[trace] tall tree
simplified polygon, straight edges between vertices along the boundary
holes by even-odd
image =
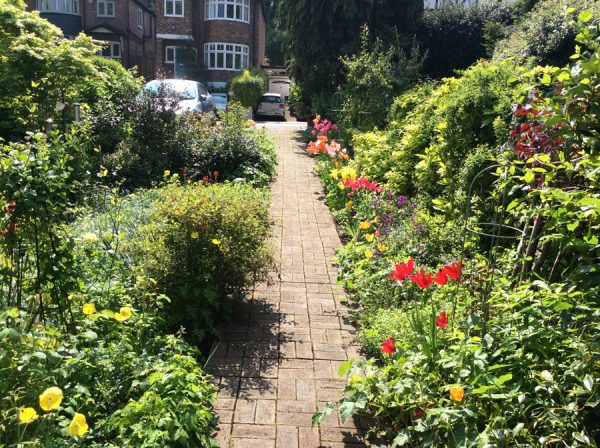
[[[373,39],[379,38],[385,43],[397,38],[397,32],[407,38],[415,33],[419,25],[423,11],[423,0],[332,0],[324,1],[302,0],[277,0],[277,25],[283,36],[284,53],[291,75],[302,88],[306,98],[314,104],[321,98],[327,98],[340,82],[341,66],[340,57],[354,54],[360,50],[360,38],[362,25],[368,25]]]

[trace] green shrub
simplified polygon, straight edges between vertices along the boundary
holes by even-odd
[[[600,4],[594,0],[545,0],[537,3],[532,10],[523,16],[513,25],[507,28],[504,33],[505,37],[497,42],[493,55],[494,60],[499,60],[511,58],[520,63],[530,58],[540,65],[562,65],[567,63],[575,48],[575,37],[576,33],[573,18],[576,18],[578,13],[584,10],[589,10],[597,17],[600,13]]]
[[[142,238],[132,242],[129,250],[136,259],[143,260],[140,269],[157,281],[157,287],[171,298],[171,303],[168,323],[174,330],[184,326],[192,339],[198,342],[215,332],[215,321],[227,315],[231,296],[239,296],[256,281],[266,276],[272,265],[271,249],[267,242],[270,232],[268,193],[245,185],[219,184],[205,186],[201,184],[190,184],[181,186],[171,185],[161,190],[150,223],[145,227]]]
[[[247,108],[254,107],[260,98],[267,90],[267,81],[266,77],[263,73],[255,72],[253,73],[247,69],[241,73],[232,78],[230,82],[234,100],[239,102],[243,106]]]
[[[276,156],[274,145],[264,132],[248,125],[244,117],[244,110],[233,105],[228,112],[222,114],[221,122],[217,124],[206,124],[197,130],[197,134],[187,162],[188,173],[191,178],[199,180],[206,176],[217,181],[232,181],[238,179],[242,179],[255,186],[266,186],[275,172]],[[214,176],[215,171],[218,175]]]

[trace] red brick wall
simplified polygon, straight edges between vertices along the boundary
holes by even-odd
[[[164,10],[165,4],[165,0],[156,0],[157,32],[157,33],[187,35],[192,35],[194,18],[192,11],[193,0],[184,0],[184,17],[165,17]]]

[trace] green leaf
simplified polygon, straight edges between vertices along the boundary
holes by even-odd
[[[564,82],[570,79],[571,77],[570,73],[566,71],[564,71],[558,75],[557,80],[560,82]]]
[[[485,386],[481,386],[478,388],[474,389],[469,393],[476,395],[477,395],[485,393],[491,389],[495,388],[497,386],[492,385],[489,385]]]
[[[569,303],[565,302],[561,302],[556,305],[555,304],[554,310],[557,312],[573,308],[573,305]]]
[[[535,176],[534,172],[532,170],[528,170],[524,175],[522,178],[524,182],[528,184],[532,182],[534,180]]]
[[[404,446],[410,442],[410,437],[406,431],[407,430],[401,430],[395,438],[393,442],[392,447],[393,448],[400,446]]]
[[[351,359],[342,364],[339,368],[338,373],[340,377],[344,377],[345,375],[352,366],[353,364],[353,360]]]
[[[552,81],[552,79],[550,75],[548,74],[544,74],[541,80],[541,83],[545,85],[549,85]]]
[[[496,386],[501,386],[505,383],[511,380],[512,380],[513,376],[510,372],[509,374],[502,375],[502,376],[498,378],[495,382]]]
[[[593,19],[593,15],[592,11],[588,10],[584,10],[586,11],[582,11],[578,16],[578,21],[582,23],[586,23]]]
[[[336,406],[333,403],[329,402],[325,404],[325,405],[321,410],[315,413],[312,417],[312,425],[313,427],[321,422],[326,416],[331,414]]]
[[[573,231],[578,228],[580,223],[579,222],[578,220],[575,221],[569,224],[567,224],[567,228],[569,231]]]
[[[587,390],[590,392],[592,392],[594,385],[594,379],[591,375],[587,374],[584,378],[583,380],[583,384],[586,390]]]

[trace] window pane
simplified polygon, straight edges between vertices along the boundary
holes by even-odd
[[[173,13],[173,1],[167,0],[165,4],[165,13],[169,15],[172,15]]]
[[[234,68],[233,63],[233,54],[231,53],[226,53],[226,68],[231,69],[233,69]]]
[[[183,15],[183,2],[176,1],[175,6],[175,14],[178,15]]]
[[[167,47],[166,50],[166,62],[174,62],[174,48],[172,47]]]
[[[223,53],[219,53],[221,52],[217,53],[217,62],[216,67],[219,68],[223,68],[224,66],[224,57]]]
[[[216,68],[216,53],[212,52],[214,53],[210,53],[210,59],[209,68]]]
[[[218,12],[217,17],[222,18],[226,17],[225,16],[225,5],[223,4],[218,4]]]
[[[226,51],[229,52],[233,52],[234,48],[234,46],[232,45],[226,45]]]
[[[242,58],[241,54],[236,54],[235,57],[235,66],[234,68],[238,69],[242,68],[241,62],[241,58]]]
[[[243,20],[247,22],[249,22],[249,9],[250,8],[246,7],[244,9],[244,18]]]
[[[228,4],[227,7],[227,18],[234,18],[234,5],[230,4]]]
[[[113,56],[118,57],[120,57],[120,44],[113,44]]]
[[[244,68],[248,67],[248,57],[247,55],[243,55],[242,58],[242,67],[240,68]]]
[[[236,5],[236,14],[235,18],[239,20],[242,20],[242,7],[240,5]]]

